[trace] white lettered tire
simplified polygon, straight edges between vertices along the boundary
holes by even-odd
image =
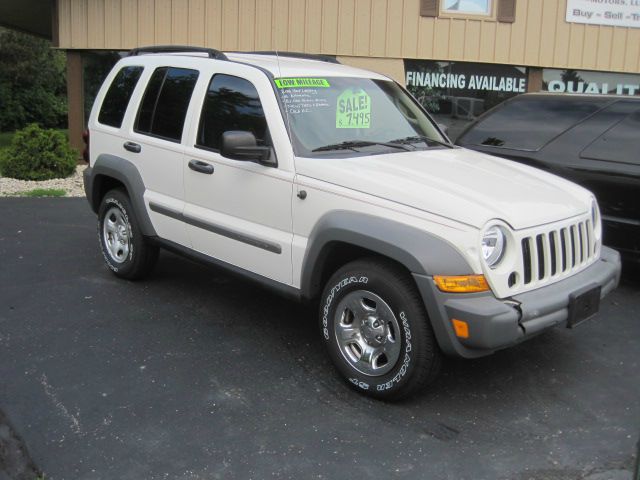
[[[356,390],[379,399],[396,400],[410,395],[421,390],[436,377],[441,366],[442,358],[421,298],[410,274],[400,266],[383,259],[369,258],[352,262],[339,269],[327,282],[320,302],[320,328],[331,359],[342,376]]]
[[[143,278],[150,273],[157,261],[159,251],[158,247],[149,244],[140,231],[138,222],[127,194],[122,189],[115,189],[106,193],[101,202],[98,213],[98,234],[101,250],[106,264],[116,276],[132,280]]]

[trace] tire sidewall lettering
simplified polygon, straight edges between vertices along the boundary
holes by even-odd
[[[350,382],[354,385],[364,390],[369,390],[370,385],[356,378],[349,378],[349,382]]]
[[[119,265],[114,264],[107,254],[105,244],[106,240],[103,235],[103,226],[105,219],[103,216],[99,225],[98,234],[100,242],[102,255],[108,267],[114,272],[119,272],[120,268],[124,267],[134,260],[134,234],[129,216],[126,208],[119,200],[113,197],[107,197],[104,201],[105,206],[104,209],[107,210],[109,206],[114,206],[120,210],[123,215],[128,226],[130,241],[130,250],[126,261]]]
[[[410,323],[408,316],[404,310],[398,313],[404,335],[404,347],[402,360],[402,364],[394,369],[394,373],[391,379],[388,379],[382,383],[376,383],[375,377],[365,380],[358,377],[348,376],[347,381],[359,389],[367,391],[374,390],[380,392],[386,391],[398,386],[402,383],[410,369],[412,361],[412,335]],[[330,342],[332,340],[329,327],[329,316],[336,297],[341,298],[340,294],[346,287],[351,286],[366,285],[369,281],[369,277],[362,275],[346,276],[332,286],[325,298],[322,307],[322,330],[325,341]]]
[[[367,284],[369,280],[366,276],[352,276],[344,278],[332,287],[323,307],[323,316],[322,321],[323,335],[326,341],[330,341],[330,336],[328,328],[328,315],[335,296],[348,285],[356,283],[363,284]]]
[[[395,384],[399,384],[405,376],[409,368],[411,361],[411,356],[410,354],[412,350],[411,338],[411,331],[409,322],[405,312],[401,311],[399,315],[402,323],[402,327],[404,331],[405,343],[404,357],[402,365],[399,370],[392,379],[384,383],[376,385],[376,389],[379,391],[383,391],[392,388]]]

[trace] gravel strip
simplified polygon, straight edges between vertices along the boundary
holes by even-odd
[[[32,181],[18,180],[6,177],[0,177],[0,197],[15,196],[19,196],[23,193],[37,188],[48,189],[64,189],[67,197],[81,197],[85,195],[83,185],[82,174],[87,165],[78,165],[74,174],[69,177],[61,179],[56,179],[41,181]]]

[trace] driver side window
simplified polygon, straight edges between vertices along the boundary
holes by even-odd
[[[215,74],[211,81],[203,105],[198,132],[196,146],[204,149],[216,151],[220,151],[222,134],[226,131],[239,130],[252,132],[256,138],[258,145],[271,146],[266,120],[257,91],[251,82],[241,78],[224,74]]]

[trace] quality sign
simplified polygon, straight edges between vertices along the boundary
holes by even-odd
[[[570,23],[578,23],[609,26],[627,27],[640,28],[640,0],[567,0],[566,21]]]

